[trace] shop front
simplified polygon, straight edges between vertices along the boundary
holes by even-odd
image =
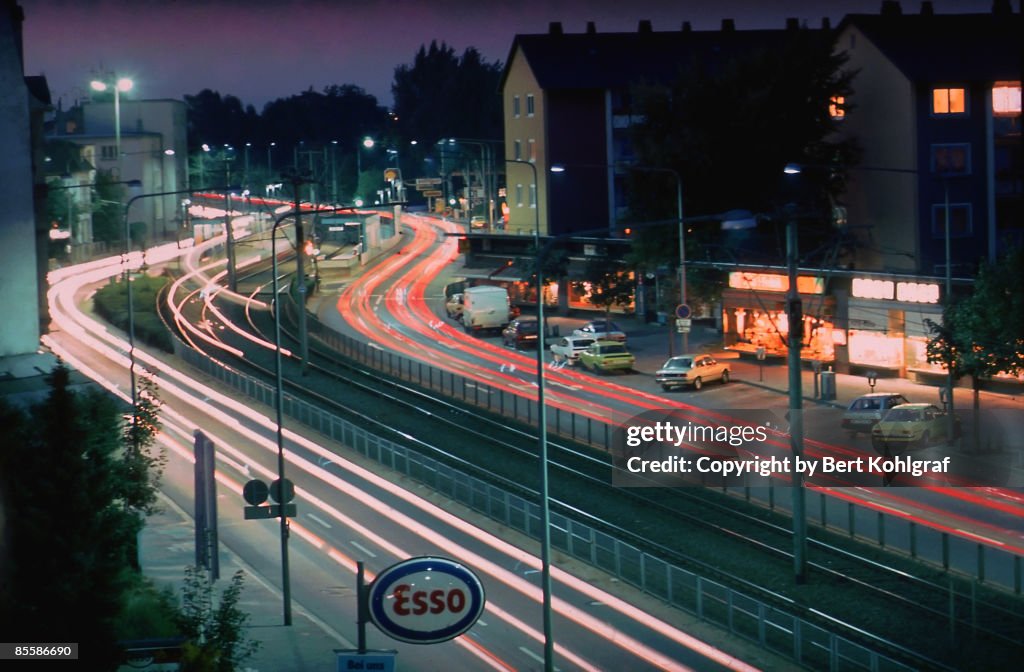
[[[739,271],[729,273],[728,288],[722,293],[722,325],[724,345],[727,349],[743,353],[757,353],[763,350],[765,357],[785,357],[787,353],[786,343],[791,326],[786,308],[786,295],[789,285],[788,275],[783,274]],[[824,279],[819,276],[800,275],[797,279],[797,287],[803,306],[803,319],[800,328],[803,334],[802,360],[830,364],[834,361],[836,340],[846,335],[834,325],[835,299],[824,292]]]

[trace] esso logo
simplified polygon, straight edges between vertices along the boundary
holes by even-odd
[[[381,572],[369,586],[369,611],[372,620],[383,632],[395,639],[416,644],[428,644],[446,641],[464,633],[474,624],[483,611],[485,600],[483,587],[476,575],[462,564],[449,559],[433,557],[418,557],[401,562]]]

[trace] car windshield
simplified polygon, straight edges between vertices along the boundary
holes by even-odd
[[[621,345],[609,345],[601,348],[601,354],[621,354],[626,353],[625,347]]]
[[[525,333],[537,333],[537,322],[521,322],[518,327],[520,332]]]
[[[692,358],[674,358],[667,361],[664,368],[669,369],[677,369],[690,368],[692,365]]]
[[[591,339],[578,339],[569,343],[575,348],[580,349],[584,349],[588,347],[595,342]]]
[[[602,321],[598,322],[592,322],[587,325],[586,330],[603,333],[611,331],[618,331],[618,328],[616,324],[612,322],[607,322]]]
[[[919,419],[920,415],[920,411],[913,409],[893,409],[886,414],[885,421],[890,422],[911,421]]]

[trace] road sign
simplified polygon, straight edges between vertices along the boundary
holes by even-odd
[[[295,492],[294,485],[290,479],[277,479],[272,482],[269,487],[269,492],[270,496],[276,503],[283,504],[291,502],[294,498]]]
[[[251,505],[257,506],[263,503],[267,500],[269,493],[269,489],[266,483],[257,479],[253,479],[246,483],[243,489],[243,496],[246,502]]]
[[[691,319],[677,319],[676,322],[677,331],[680,333],[690,333],[691,329]]]
[[[440,190],[424,190],[421,194],[425,197],[441,197],[444,193]]]
[[[450,559],[426,556],[413,558],[395,564],[378,574],[369,588],[369,610],[371,619],[382,632],[395,639],[414,644],[428,644],[446,641],[463,634],[476,622],[484,609],[485,599],[483,587],[477,576],[462,564]]]
[[[438,177],[439,178],[416,178],[414,183],[417,190],[422,190],[429,187],[438,186],[442,184],[442,179]]]
[[[396,668],[396,659],[397,651],[367,651],[361,653],[357,650],[336,650],[336,672],[349,672],[359,670],[373,670],[381,672],[393,672]]]
[[[675,311],[676,317],[682,319],[687,319],[691,317],[692,313],[691,308],[687,304],[683,303],[683,304],[678,305]]]

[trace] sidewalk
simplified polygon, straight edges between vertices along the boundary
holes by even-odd
[[[279,590],[222,544],[220,548],[220,579],[216,585],[222,589],[238,569],[244,571],[245,578],[239,607],[251,617],[245,634],[251,639],[261,642],[260,648],[244,665],[246,672],[332,672],[336,671],[335,649],[349,648],[343,637],[326,624],[314,618],[293,601],[292,627],[282,626],[282,596]],[[160,588],[170,586],[180,599],[185,568],[196,563],[193,519],[166,496],[161,496],[161,511],[147,519],[140,540],[140,551],[143,573]]]

